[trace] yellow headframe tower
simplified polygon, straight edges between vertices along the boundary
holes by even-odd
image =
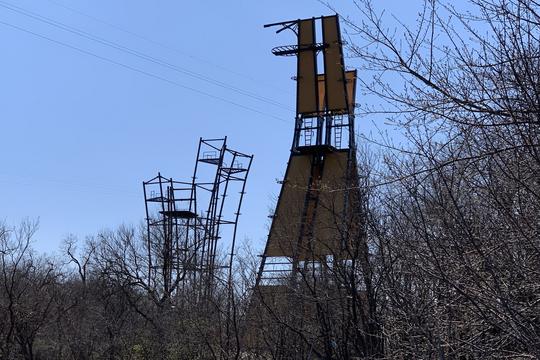
[[[358,186],[354,129],[354,117],[356,82],[356,71],[347,71],[344,65],[342,44],[338,16],[334,15],[269,24],[264,27],[279,27],[277,33],[290,29],[297,35],[297,44],[277,47],[271,51],[277,56],[297,56],[297,91],[295,127],[290,157],[275,210],[257,277],[253,300],[248,316],[250,324],[246,333],[246,342],[253,346],[268,341],[268,336],[277,336],[272,324],[280,323],[292,328],[313,327],[313,321],[308,320],[316,315],[315,304],[309,298],[316,291],[330,291],[337,283],[328,276],[338,264],[343,264],[356,256],[364,231]]]
[[[283,281],[308,268],[324,266],[329,262],[347,258],[348,244],[351,240],[351,223],[354,219],[352,210],[357,204],[358,183],[355,152],[354,129],[354,112],[356,81],[356,71],[345,71],[338,15],[270,24],[265,26],[280,26],[279,32],[289,28],[296,33],[298,40],[297,45],[278,47],[272,50],[275,55],[286,56],[297,55],[297,91],[296,120],[290,157],[265,248],[257,280],[257,287],[268,287],[284,285]],[[317,24],[321,27],[322,41],[317,42]],[[318,71],[319,62],[323,65],[323,71]]]

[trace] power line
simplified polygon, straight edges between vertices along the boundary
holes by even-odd
[[[85,31],[76,28],[27,10],[12,4],[0,0],[0,6],[12,11],[66,31],[90,40],[126,53],[183,74],[241,94],[262,102],[288,110],[292,110],[291,108],[274,100],[230,85],[212,78],[178,66],[122,45],[94,35]]]
[[[49,2],[76,14],[80,15],[117,30],[168,50],[197,61],[205,63],[240,77],[247,79],[260,85],[262,83],[280,91],[284,91],[283,89],[259,79],[255,78],[251,76],[228,68],[208,60],[188,53],[171,46],[134,32],[94,16],[88,14],[74,8],[53,0],[46,0]]]
[[[10,10],[56,27],[82,37],[130,54],[145,60],[168,68],[181,73],[213,84],[269,104],[289,110],[293,110],[288,107],[271,99],[256,94],[230,85],[215,79],[209,77],[169,63],[138,51],[100,37],[96,36],[84,31],[43,16],[29,11],[22,8],[0,0],[0,6]]]
[[[233,105],[255,113],[270,117],[282,122],[288,123],[288,121],[284,119],[238,103],[216,95],[214,95],[198,89],[184,85],[180,83],[135,67],[120,62],[94,53],[72,45],[23,28],[0,20],[0,24],[1,24],[26,33],[65,47],[116,65],[141,74],[160,80],[181,88]]]

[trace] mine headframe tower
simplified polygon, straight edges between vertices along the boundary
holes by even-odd
[[[264,27],[279,27],[277,33],[290,29],[297,35],[297,44],[277,47],[272,50],[275,56],[297,56],[297,74],[295,78],[297,89],[295,125],[290,157],[264,251],[256,283],[257,288],[279,286],[287,273],[289,278],[303,269],[321,266],[333,258],[343,257],[350,239],[349,226],[353,219],[352,212],[359,195],[354,130],[354,117],[356,82],[356,70],[347,71],[344,64],[342,43],[338,16],[334,15],[269,24]],[[317,40],[317,34],[322,34],[322,41]],[[322,72],[317,71],[322,64]]]
[[[219,139],[200,139],[193,173],[191,181],[176,181],[160,174],[143,183],[145,203],[147,232],[146,237],[146,250],[148,261],[148,281],[151,288],[158,289],[161,297],[165,300],[171,301],[180,296],[190,297],[194,301],[209,298],[216,286],[230,287],[233,275],[232,269],[235,252],[238,223],[247,180],[253,157],[229,148],[226,137]]]
[[[278,56],[297,56],[296,85],[297,89],[295,125],[289,160],[274,213],[258,273],[243,338],[246,345],[256,351],[268,351],[268,344],[275,344],[282,349],[294,348],[298,358],[307,358],[311,350],[322,346],[319,339],[325,337],[316,333],[319,328],[317,307],[324,298],[326,308],[337,308],[336,297],[343,295],[342,286],[331,274],[337,268],[346,268],[357,250],[364,229],[360,206],[361,198],[357,171],[354,116],[356,84],[356,70],[349,71],[345,68],[338,16],[334,15],[269,24],[264,27],[278,27],[277,33],[291,29],[297,37],[297,44],[277,47],[271,51]],[[296,335],[301,332],[315,335],[308,346]],[[273,356],[290,356],[290,353],[281,353],[274,348]]]

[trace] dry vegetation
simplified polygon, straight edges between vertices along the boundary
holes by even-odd
[[[405,150],[384,142],[385,152],[375,161],[367,161],[367,154],[359,154],[364,200],[356,205],[365,218],[363,237],[352,246],[353,261],[327,269],[315,287],[316,271],[303,278],[302,293],[314,306],[308,325],[298,323],[298,309],[290,308],[269,318],[265,346],[247,351],[242,340],[258,260],[249,250],[237,256],[233,295],[217,283],[211,299],[190,299],[188,289],[165,301],[159,295],[159,282],[150,283],[144,279],[144,266],[138,248],[145,238],[134,229],[124,228],[99,235],[76,247],[74,239],[65,240],[64,256],[54,259],[36,255],[29,246],[37,225],[27,221],[18,227],[0,226],[0,359],[233,359],[250,358],[303,359],[345,359],[364,358],[397,359],[485,359],[492,358],[539,359],[540,353],[540,4],[532,0],[470,0],[467,13],[435,0],[426,2],[416,25],[390,31],[369,2],[357,2],[359,13],[349,15],[350,52],[361,62],[360,79],[364,92],[384,100],[382,108],[364,109],[367,115],[384,112],[409,140]],[[373,74],[370,80],[361,74]]]

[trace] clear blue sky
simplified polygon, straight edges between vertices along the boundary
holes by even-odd
[[[229,137],[229,144],[238,151],[256,154],[248,186],[239,231],[239,239],[250,238],[258,249],[264,244],[269,210],[279,189],[274,179],[282,176],[287,162],[293,124],[295,63],[294,59],[275,58],[270,52],[271,47],[291,42],[292,37],[263,28],[264,23],[328,14],[329,10],[315,0],[273,1],[263,0],[227,1],[57,0],[0,0],[0,219],[14,225],[25,217],[41,219],[34,246],[40,251],[55,251],[63,238],[73,233],[80,238],[120,224],[136,224],[145,217],[141,182],[155,175],[158,170],[177,179],[188,178],[192,171],[198,137]],[[69,26],[179,67],[182,71],[173,70],[65,30],[61,26]],[[184,69],[271,100],[280,104],[276,106],[187,75]],[[336,4],[341,12],[354,16],[353,6]],[[359,131],[370,131],[368,121],[359,125]],[[255,111],[231,104],[238,103]],[[62,42],[79,50],[57,43]]]

